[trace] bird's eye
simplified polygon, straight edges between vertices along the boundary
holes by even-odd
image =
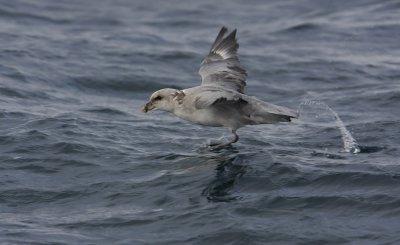
[[[161,100],[163,98],[160,96],[158,96],[153,99],[156,101]]]

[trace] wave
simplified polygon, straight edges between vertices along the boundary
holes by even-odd
[[[98,113],[103,114],[119,116],[124,116],[128,115],[127,113],[122,111],[115,108],[106,107],[96,106],[97,107],[86,109],[81,109],[81,111],[93,113],[98,114]]]
[[[287,32],[302,32],[321,29],[321,25],[313,23],[303,23],[299,24],[296,24],[288,27],[280,31]]]
[[[103,78],[99,78],[83,76],[78,77],[72,77],[71,82],[75,88],[89,90],[96,93],[104,93],[117,92],[121,93],[144,92],[152,92],[167,87],[180,89],[181,88],[174,85],[167,85],[154,80],[164,80],[160,78],[155,79],[155,78],[139,76],[133,77],[129,77],[118,79],[112,79],[108,80]],[[168,81],[169,79],[163,79]]]
[[[86,196],[90,194],[90,192],[73,190],[61,190],[57,191],[51,190],[42,190],[31,188],[12,188],[14,189],[1,190],[0,195],[4,198],[4,202],[8,205],[16,206],[23,204],[25,205],[42,203],[61,202],[70,199],[78,198]]]
[[[4,9],[6,8],[0,8],[0,16],[3,18],[9,18],[13,19],[17,18],[18,19],[27,19],[43,21],[50,23],[61,24],[65,24],[73,22],[71,21],[73,20],[69,19],[56,18],[48,16],[35,14],[26,12],[22,12],[14,10]]]

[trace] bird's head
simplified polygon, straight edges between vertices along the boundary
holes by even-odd
[[[141,109],[142,112],[146,113],[154,109],[158,109],[171,112],[174,110],[175,106],[174,100],[174,94],[179,90],[167,88],[166,89],[162,89],[155,92],[151,95],[149,102],[144,105]]]

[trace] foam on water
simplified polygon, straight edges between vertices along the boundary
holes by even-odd
[[[353,153],[356,154],[360,152],[360,149],[358,144],[339,116],[334,110],[321,100],[315,100],[307,99],[302,102],[299,107],[299,114],[301,114],[301,110],[302,110],[304,105],[311,106],[317,106],[322,108],[330,112],[335,118],[335,123],[337,127],[340,131],[342,138],[344,151],[349,153]]]

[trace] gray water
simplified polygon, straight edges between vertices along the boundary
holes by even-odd
[[[400,3],[394,0],[330,1],[305,0],[269,1],[180,1],[102,1],[0,0],[0,244],[396,244],[400,243],[400,117]],[[165,87],[184,88],[198,85],[201,79],[196,71],[222,25],[238,29],[241,62],[249,73],[247,93],[269,102],[297,109],[309,93],[314,94],[338,115],[344,127],[357,142],[360,150],[357,155],[345,152],[336,116],[324,107],[302,106],[300,118],[291,123],[246,127],[238,131],[241,138],[234,146],[218,151],[208,151],[204,146],[211,140],[231,137],[227,129],[202,127],[185,122],[168,113],[158,112],[143,114],[139,110],[153,91]]]

